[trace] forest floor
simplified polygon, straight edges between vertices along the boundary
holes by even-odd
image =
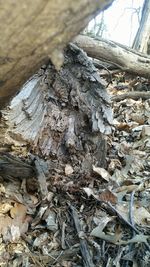
[[[37,181],[27,182],[24,179],[21,184],[20,181],[7,182],[2,180],[0,182],[0,231],[1,235],[0,242],[0,266],[10,266],[14,267],[19,266],[36,266],[79,267],[83,266],[92,267],[110,267],[149,266],[150,262],[150,242],[149,238],[150,228],[150,119],[150,99],[145,100],[140,99],[125,98],[120,101],[113,99],[113,96],[119,96],[132,90],[135,92],[136,88],[131,88],[133,78],[126,79],[120,74],[116,74],[113,79],[112,83],[107,88],[112,98],[112,105],[114,113],[114,123],[112,135],[107,136],[107,165],[106,169],[93,166],[93,174],[84,179],[79,177],[76,180],[72,178],[73,170],[72,166],[66,165],[63,175],[57,168],[51,175],[51,180],[48,186],[48,196],[40,202],[40,195],[42,190],[46,190],[45,178],[41,168],[37,160],[37,166],[40,170],[42,179],[39,178],[40,190],[37,190],[38,186]],[[141,84],[147,87],[147,80]],[[136,85],[142,82],[138,80]],[[26,189],[30,186],[30,192]]]

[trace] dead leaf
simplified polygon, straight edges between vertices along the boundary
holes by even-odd
[[[150,219],[150,213],[143,207],[134,207],[134,212],[133,210],[134,215],[134,219],[137,224],[140,225],[144,225],[148,223]]]
[[[131,184],[133,185],[129,185],[127,186],[125,185],[117,188],[115,191],[117,193],[125,191],[128,192],[136,191],[137,190],[139,186],[137,185]]]
[[[22,204],[18,203],[15,203],[13,208],[10,210],[10,214],[12,218],[16,220],[20,220],[21,218],[22,222],[25,218],[27,210],[27,207]]]
[[[0,194],[3,194],[1,193],[5,194],[6,192],[6,190],[3,184],[0,183]]]
[[[2,203],[4,204],[0,204],[0,213],[4,214],[11,210],[13,207],[11,204],[7,203]]]
[[[99,199],[106,202],[111,202],[112,204],[116,204],[118,200],[116,195],[111,191],[108,189],[104,190],[99,196]]]
[[[144,125],[142,129],[142,134],[141,132],[142,136],[142,137],[149,136],[150,136],[150,126],[148,125]]]
[[[111,176],[110,175],[104,168],[97,167],[93,165],[93,171],[99,175],[106,181],[108,182],[109,181]]]
[[[109,164],[108,169],[109,171],[113,171],[117,168],[121,169],[122,166],[120,161],[117,159],[111,159],[110,163]]]
[[[66,163],[65,170],[65,175],[67,176],[71,175],[74,171],[71,165],[67,164]]]
[[[105,234],[103,231],[109,221],[110,222],[112,219],[112,217],[105,217],[96,228],[94,228],[90,234],[92,236],[94,236],[100,238],[104,240],[112,243],[117,244],[118,240],[120,240],[121,236],[122,236],[121,232],[116,229],[116,232],[111,234],[112,235],[108,234]]]
[[[34,242],[33,243],[33,247],[41,247],[45,242],[45,240],[46,242],[48,238],[48,234],[49,233],[45,232],[44,233],[35,238]]]
[[[58,229],[58,223],[56,217],[56,213],[53,211],[49,209],[47,209],[43,217],[43,220],[45,220],[47,229],[52,230],[50,231],[56,232]]]
[[[146,225],[146,221],[148,224],[148,222],[150,218],[150,213],[143,207],[136,207],[134,204],[133,211],[133,217],[134,223],[138,224],[139,225]],[[129,209],[128,204],[125,203],[124,205],[122,204],[117,204],[117,206],[116,207],[120,214],[127,220],[128,220],[129,214]]]
[[[1,215],[0,218],[0,232],[2,235],[4,240],[7,241],[15,242],[16,241],[20,238],[21,234],[26,232],[28,230],[28,226],[29,220],[26,220],[26,216],[27,208],[23,205],[19,203],[15,203],[12,207],[6,205],[7,209],[10,213],[11,217],[10,218],[9,214]],[[8,207],[11,209],[9,211],[8,208]]]

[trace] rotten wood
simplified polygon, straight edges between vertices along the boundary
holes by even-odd
[[[5,102],[18,91],[23,83],[37,71],[40,66],[50,58],[56,67],[59,68],[63,62],[63,49],[68,42],[82,30],[84,29],[87,24],[96,14],[110,5],[114,0],[100,0],[96,1],[80,0],[75,1],[71,0],[61,1],[63,0],[36,0],[32,1],[28,0],[24,1],[22,0],[18,1],[14,0],[6,0],[4,1],[0,1],[0,34],[1,38],[0,55],[0,106],[4,106]]]
[[[48,192],[46,180],[46,177],[40,163],[40,159],[36,156],[34,161],[37,173],[37,178],[39,183],[41,195],[42,200],[46,197],[48,196]]]
[[[40,72],[32,77],[23,87],[18,95],[14,97],[9,106],[1,111],[0,130],[0,148],[4,149],[5,147],[10,148],[10,153],[12,147],[25,148],[32,154],[37,155],[46,160],[50,160],[50,168],[49,173],[55,169],[64,170],[67,163],[73,167],[73,175],[79,174],[83,175],[92,171],[92,164],[105,167],[106,157],[106,141],[103,135],[111,133],[111,127],[113,120],[111,106],[111,102],[106,90],[101,83],[101,80],[92,62],[82,50],[71,43],[65,50],[65,60],[63,66],[58,72],[50,61],[48,66],[43,66]]]
[[[1,175],[4,179],[8,179],[12,180],[16,178],[17,179],[31,178],[35,176],[36,175],[35,168],[28,163],[27,163],[16,156],[14,156],[8,153],[0,153],[0,177]]]
[[[117,68],[119,68],[123,71],[129,72],[134,74],[148,78],[150,78],[150,56],[143,54],[132,49],[126,46],[110,41],[100,38],[93,38],[83,35],[79,35],[74,39],[74,43],[76,44],[84,50],[90,57],[102,60],[112,62],[110,63],[115,63]]]

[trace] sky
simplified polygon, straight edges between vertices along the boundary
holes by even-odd
[[[104,13],[104,19],[106,26],[107,31],[103,36],[103,37],[126,45],[131,46],[134,39],[134,37],[138,28],[139,22],[138,17],[140,18],[141,11],[139,15],[138,14],[137,9],[142,10],[142,7],[144,0],[115,0],[111,7],[107,9]],[[100,21],[101,17],[101,15],[99,15],[96,19],[96,21]],[[94,22],[92,20],[89,25],[89,29],[92,26]]]

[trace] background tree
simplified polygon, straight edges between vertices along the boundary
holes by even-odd
[[[143,5],[142,14],[140,22],[139,28],[135,37],[133,44],[133,48],[141,52],[145,53],[150,54],[150,0],[145,0]]]

